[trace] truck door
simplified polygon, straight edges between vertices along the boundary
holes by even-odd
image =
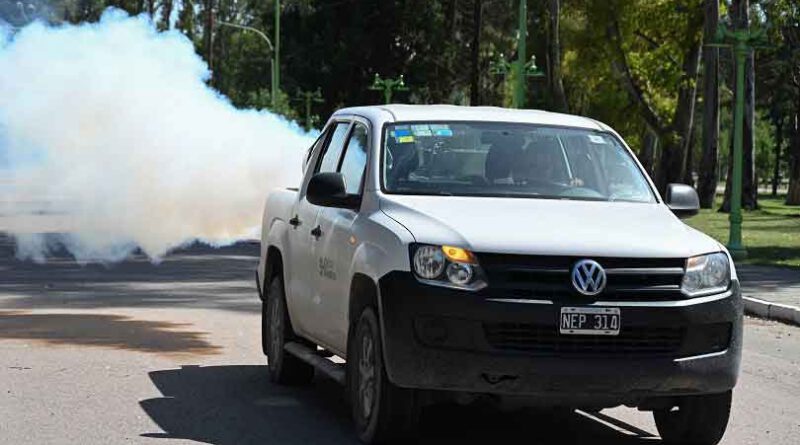
[[[311,234],[316,226],[320,207],[309,202],[306,198],[306,186],[311,176],[320,171],[335,171],[349,131],[350,121],[337,121],[328,131],[329,136],[324,140],[321,154],[316,157],[314,165],[309,165],[303,185],[299,191],[298,198],[289,221],[291,228],[289,234],[289,268],[287,292],[287,304],[293,326],[298,332],[316,339],[318,329],[314,327],[313,318],[314,305],[312,301],[318,281],[315,247],[317,239]]]
[[[351,267],[353,256],[358,245],[356,229],[360,221],[357,210],[330,207],[321,209],[318,217],[319,239],[317,243],[319,278],[320,282],[316,289],[320,293],[314,297],[316,324],[321,331],[321,342],[336,350],[345,351],[348,325],[349,296],[352,274]],[[363,182],[368,156],[368,128],[365,123],[355,119],[344,152],[337,171],[344,176],[347,194],[360,196],[363,192]]]

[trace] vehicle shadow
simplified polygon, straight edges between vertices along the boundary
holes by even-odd
[[[163,397],[140,401],[141,408],[164,432],[148,432],[141,435],[150,438],[185,439],[220,445],[247,444],[358,444],[350,422],[349,409],[345,403],[342,390],[336,383],[318,377],[310,387],[300,388],[279,387],[268,382],[265,366],[184,366],[178,369],[154,371],[148,374]],[[484,443],[569,444],[595,443],[628,445],[660,442],[655,436],[604,414],[585,415],[578,412],[561,416],[536,415],[517,413],[511,414],[479,407],[435,406],[425,410],[418,443],[425,444],[460,443]]]

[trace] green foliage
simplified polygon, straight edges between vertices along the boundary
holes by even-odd
[[[470,104],[472,69],[477,68],[480,103],[507,107],[511,103],[513,74],[501,76],[489,73],[490,63],[502,56],[508,61],[515,60],[518,0],[281,0],[281,92],[322,90],[324,103],[314,103],[312,112],[324,121],[334,109],[344,106],[382,103],[381,93],[367,89],[376,73],[393,78],[403,73],[411,91],[394,95],[398,102]],[[674,118],[681,86],[695,81],[685,75],[683,63],[687,48],[700,37],[703,0],[561,0],[561,39],[563,81],[570,111],[609,123],[638,151],[648,126],[626,90],[614,62],[617,56],[610,35],[612,25],[618,26],[621,50],[633,76],[640,83],[643,95],[660,121],[668,126]],[[765,29],[770,43],[757,51],[756,76],[757,81],[756,168],[762,182],[770,178],[775,164],[776,122],[784,123],[784,146],[789,145],[789,123],[800,102],[800,4],[795,0],[751,0],[753,26]],[[274,40],[275,0],[214,0],[213,85],[238,106],[271,109],[272,54],[264,40],[254,32],[218,25],[225,21],[256,28]],[[108,5],[136,14],[149,14],[162,30],[172,25],[194,42],[202,56],[208,56],[203,44],[206,0],[51,0],[46,18],[54,23],[63,20],[75,22],[96,20]],[[529,1],[528,46],[543,69],[547,69],[547,3]],[[731,72],[730,53],[721,50],[723,88],[720,160],[727,163]],[[547,80],[527,79],[530,107],[548,108]],[[295,118],[305,116],[304,105],[282,92],[274,111]],[[476,31],[475,3],[482,3],[477,67],[471,57]],[[700,160],[700,118],[695,119],[693,162]],[[660,147],[671,141],[675,136],[663,131]],[[13,1],[8,0],[9,11],[0,10],[4,17],[15,12]],[[721,11],[726,14],[729,2],[722,2]],[[785,157],[780,168],[789,169]],[[170,24],[169,13],[178,19]],[[27,0],[39,4],[45,0]]]

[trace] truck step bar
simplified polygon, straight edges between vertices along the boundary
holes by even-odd
[[[284,349],[301,360],[311,365],[316,369],[338,383],[344,386],[346,373],[344,364],[337,364],[326,358],[321,356],[314,350],[303,344],[296,342],[289,342],[284,345]]]

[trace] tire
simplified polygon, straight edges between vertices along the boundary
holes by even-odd
[[[271,282],[267,295],[266,303],[262,305],[262,348],[268,359],[269,378],[272,382],[284,385],[296,385],[307,384],[313,379],[314,373],[313,367],[284,350],[284,345],[291,341],[298,341],[292,329],[286,308],[282,279],[277,275]]]
[[[419,413],[414,390],[396,387],[388,379],[383,359],[381,337],[377,315],[370,306],[363,311],[355,328],[348,349],[353,352],[347,356],[350,403],[353,411],[354,421],[359,439],[366,444],[378,444],[412,438],[416,431],[419,418]]]
[[[659,433],[666,444],[697,445],[715,445],[723,438],[727,425],[731,407],[732,391],[724,392],[726,393],[697,396],[685,396],[680,398],[676,408],[659,410],[653,412],[654,419]]]

